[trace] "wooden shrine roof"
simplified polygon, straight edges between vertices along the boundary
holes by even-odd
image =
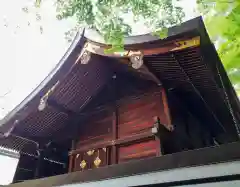
[[[107,45],[100,37],[87,31],[78,33],[69,49],[58,64],[39,86],[21,103],[0,122],[0,146],[30,153],[34,153],[39,143],[47,143],[50,141],[61,141],[70,137],[71,128],[76,121],[72,119],[81,116],[81,112],[93,99],[98,103],[101,95],[105,95],[104,91],[114,74],[119,73],[123,89],[128,80],[123,79],[131,74],[132,83],[136,85],[139,80],[134,77],[139,74],[134,71],[130,72],[128,68],[120,66],[116,66],[117,62],[126,61],[126,56],[116,55],[108,55],[101,53]],[[238,99],[214,47],[209,38],[202,19],[199,17],[169,29],[167,38],[162,40],[149,34],[140,36],[132,36],[125,39],[125,49],[144,53],[143,61],[145,65],[166,89],[178,95],[203,121],[211,126],[215,133],[222,132],[230,133],[234,140],[238,139],[235,126],[239,124],[240,118],[239,112],[240,110]],[[79,63],[81,59],[87,43],[97,47],[97,51],[91,51],[91,56],[90,60],[87,64]],[[187,41],[197,37],[201,43],[183,48],[176,46],[176,42]],[[43,111],[39,111],[38,108],[41,99],[47,95],[48,97],[48,104]],[[148,85],[148,81],[145,81],[145,85]]]

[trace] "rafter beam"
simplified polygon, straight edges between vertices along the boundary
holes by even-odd
[[[106,53],[105,51],[111,47],[104,45],[106,46],[101,45],[101,46],[92,42],[86,42],[86,43],[82,51],[79,56],[78,61],[84,54],[88,57],[85,58],[88,59],[90,53],[99,54],[97,55],[112,57],[128,57],[142,55],[150,55],[167,53],[167,52],[180,50],[192,47],[195,47],[200,45],[200,37],[194,37],[194,38],[178,40],[173,41],[166,44],[162,46],[149,49],[135,50],[125,50],[120,52]],[[88,52],[88,53],[86,52],[87,50]]]

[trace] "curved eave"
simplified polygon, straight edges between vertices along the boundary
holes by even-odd
[[[100,46],[104,45],[104,46],[108,45],[101,36],[92,30],[85,30],[85,28],[83,32],[78,32],[69,48],[60,61],[44,80],[40,83],[38,87],[33,90],[25,99],[10,112],[0,121],[0,133],[5,133],[9,131],[13,127],[16,120],[20,121],[20,120],[25,118],[31,111],[36,110],[38,104],[40,99],[53,85],[57,83],[61,76],[66,74],[71,68],[74,63],[77,57],[76,52],[76,48],[78,48],[78,54],[84,46],[86,40],[90,41]],[[178,36],[186,33],[196,31],[203,22],[201,17],[193,19],[182,24],[174,27],[170,28],[168,32],[168,37],[161,42],[171,40],[175,37],[180,37]],[[133,45],[135,46],[139,44],[140,46],[145,43],[152,43],[161,40],[157,37],[150,34],[143,35],[126,37],[124,40],[126,48]],[[75,60],[70,59],[75,58]]]
[[[76,48],[80,48],[84,46],[84,29],[82,32],[78,32],[75,37],[73,41],[68,49],[57,65],[55,67],[48,75],[30,94],[18,105],[10,112],[0,121],[0,133],[5,133],[9,131],[9,129],[12,129],[17,119],[19,121],[28,115],[31,111],[36,110],[38,104],[40,99],[53,85],[57,83],[61,77],[68,73],[68,72],[74,64],[78,54],[76,50]]]
[[[34,110],[37,110],[37,107],[42,96],[65,75],[66,75],[74,64],[81,50],[84,46],[86,40],[91,42],[99,46],[107,46],[108,44],[104,41],[102,37],[93,31],[89,30],[84,31],[86,32],[79,32],[75,37],[73,42],[63,57],[57,65],[51,72],[30,95],[6,116],[0,123],[0,132],[4,133],[9,131],[14,125],[15,120],[20,120],[25,118],[28,114]],[[202,18],[199,17],[173,27],[168,30],[168,37],[162,40],[150,34],[148,34],[137,36],[131,36],[124,39],[125,48],[132,48],[136,49],[145,48],[151,48],[154,43],[158,45],[163,45],[178,38],[200,36],[201,40],[201,47],[207,46],[211,45],[211,42],[206,31]],[[237,98],[236,94],[231,84],[228,84],[227,88],[228,88],[229,97],[232,102],[235,111],[240,111],[239,103],[236,98]],[[216,68],[216,63],[221,64],[216,51],[212,54],[215,58],[215,63],[209,63],[209,67],[214,73]],[[222,75],[223,75],[224,82],[230,82],[226,74],[223,69]]]

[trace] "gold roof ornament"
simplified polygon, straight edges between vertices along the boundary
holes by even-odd
[[[90,62],[91,56],[91,52],[90,52],[86,50],[85,50],[80,58],[81,64],[88,64],[89,60]]]
[[[179,41],[175,42],[175,43],[178,47],[172,49],[171,51],[181,50],[184,49],[192,47],[195,47],[200,45],[200,37],[198,36],[199,37],[195,37],[191,39]]]
[[[97,158],[94,160],[94,164],[96,167],[100,167],[99,166],[101,163],[101,159],[99,157],[95,157]]]
[[[75,60],[75,64],[79,62],[79,60],[81,64],[88,64],[89,60],[90,62],[91,56],[91,51],[88,49],[90,45],[88,42],[86,43],[85,44],[78,57],[76,61]]]
[[[41,98],[39,103],[38,108],[39,111],[43,111],[46,107],[47,106],[47,102],[48,98],[50,95],[56,88],[60,81],[57,81],[52,87],[52,88],[48,90],[46,94]]]
[[[87,164],[85,160],[82,160],[80,164],[80,166],[83,170],[85,168]]]
[[[95,150],[90,150],[87,152],[88,156],[89,156],[93,155],[94,151]]]

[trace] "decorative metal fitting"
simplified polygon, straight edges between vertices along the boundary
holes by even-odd
[[[99,166],[101,163],[102,162],[100,158],[99,157],[96,157],[95,161],[94,159],[94,164],[96,167],[100,167]]]
[[[91,52],[89,52],[89,51],[85,49],[83,53],[81,55],[80,60],[81,64],[88,64],[89,60],[90,62],[91,56]]]
[[[90,150],[87,152],[88,156],[90,156],[94,154],[94,150]]]
[[[130,60],[132,64],[132,66],[134,69],[138,69],[141,68],[142,64],[143,66],[143,55],[142,54],[138,55],[137,55],[133,54],[135,55],[130,56]]]
[[[111,142],[112,145],[115,145],[116,143],[115,139],[114,141],[113,139]]]
[[[40,101],[39,105],[38,106],[38,110],[40,111],[42,111],[46,108],[47,104],[47,98],[44,99],[43,97]]]
[[[87,164],[85,160],[82,160],[80,164],[80,166],[83,170],[85,168]]]

